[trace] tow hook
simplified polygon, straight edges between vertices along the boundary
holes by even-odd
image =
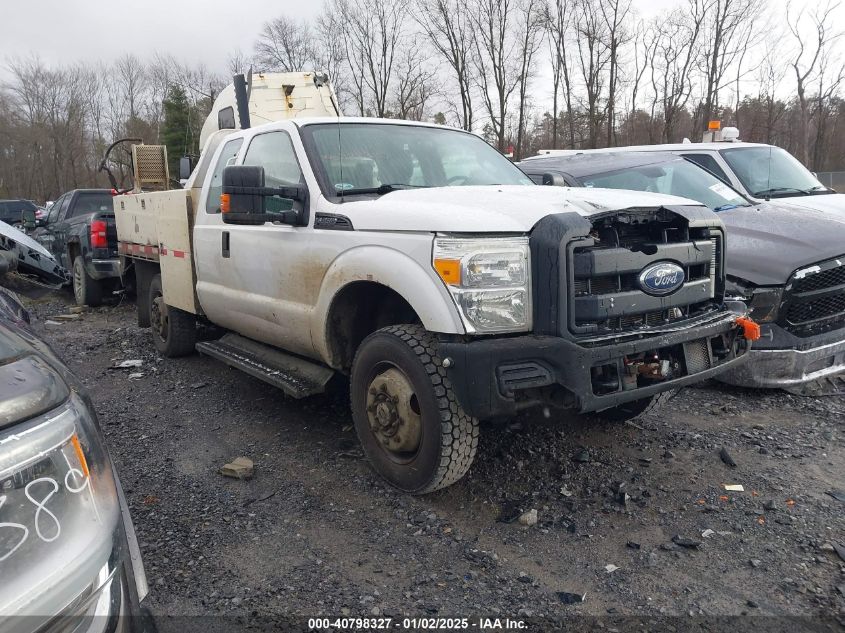
[[[748,317],[738,317],[735,322],[740,328],[741,326],[743,336],[746,340],[753,341],[758,341],[761,337],[761,326]]]

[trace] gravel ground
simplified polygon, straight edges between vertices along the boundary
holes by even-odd
[[[477,459],[468,476],[450,488],[419,499],[388,489],[368,467],[357,444],[343,386],[330,395],[295,401],[259,381],[208,358],[163,359],[154,351],[147,331],[136,327],[133,304],[85,311],[78,321],[48,326],[47,317],[69,310],[64,299],[32,304],[35,326],[89,387],[133,513],[151,587],[147,603],[161,622],[178,615],[222,614],[282,621],[290,615],[477,616],[566,619],[587,616],[707,616],[768,615],[810,626],[825,618],[835,627],[845,622],[845,548],[845,471],[845,397],[803,398],[776,391],[741,390],[712,383],[686,390],[660,412],[626,425],[603,424],[592,418],[532,412],[503,424],[484,427]],[[255,477],[247,482],[226,478],[217,473],[223,464],[238,455],[255,460]],[[536,509],[537,525],[525,526],[515,518]],[[140,369],[113,369],[126,359],[141,359]],[[723,484],[743,484],[745,492],[726,492]],[[737,465],[731,468],[719,456],[723,447]],[[569,594],[587,597],[568,605]]]

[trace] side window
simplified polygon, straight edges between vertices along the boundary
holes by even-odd
[[[707,154],[684,154],[681,156],[702,167],[710,172],[721,180],[726,183],[730,183],[729,179],[722,168],[719,165],[715,158]]]
[[[69,196],[65,195],[56,200],[51,207],[48,214],[47,221],[48,224],[51,224],[57,221],[62,208],[69,200]]]
[[[72,200],[73,202],[73,193],[67,194],[62,202],[62,205],[59,211],[59,215],[58,220],[61,221],[67,220]]]
[[[222,192],[222,173],[224,168],[229,165],[236,156],[244,139],[238,138],[228,141],[223,147],[218,162],[215,167],[209,185],[209,194],[206,203],[206,212],[214,214],[220,213],[220,196]]]
[[[278,187],[301,183],[302,179],[302,172],[299,166],[294,148],[287,132],[271,132],[255,136],[249,146],[243,162],[244,165],[263,166],[265,174],[265,186],[270,187]],[[268,213],[286,211],[292,208],[292,204],[290,200],[273,197],[267,197],[265,207]]]

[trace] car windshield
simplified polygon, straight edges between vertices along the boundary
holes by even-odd
[[[730,187],[705,170],[683,159],[673,161],[625,168],[615,171],[580,177],[584,186],[589,187],[636,190],[667,194],[688,198],[699,202],[714,210],[725,210],[742,206],[750,206],[747,200]]]
[[[304,126],[302,133],[311,162],[325,195],[332,198],[360,194],[378,195],[405,188],[485,185],[533,185],[531,181],[505,157],[477,136],[462,131],[421,126],[363,123],[330,123]]]
[[[825,193],[831,192],[815,178],[811,172],[789,153],[781,148],[767,146],[765,147],[744,147],[719,150],[723,157],[747,191],[756,197],[779,197]]]

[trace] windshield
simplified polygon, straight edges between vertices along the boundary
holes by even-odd
[[[750,206],[746,199],[705,170],[683,159],[674,161],[628,168],[580,178],[585,187],[590,187],[634,190],[668,194],[688,198],[699,202],[714,210],[720,211],[741,206]]]
[[[719,150],[725,160],[749,193],[756,197],[777,197],[830,193],[801,163],[784,149],[770,147],[749,147]]]
[[[303,126],[302,134],[313,167],[325,195],[332,198],[358,194],[381,194],[404,188],[485,185],[532,185],[531,181],[505,157],[477,136],[461,131],[430,127],[371,123],[333,123]]]

